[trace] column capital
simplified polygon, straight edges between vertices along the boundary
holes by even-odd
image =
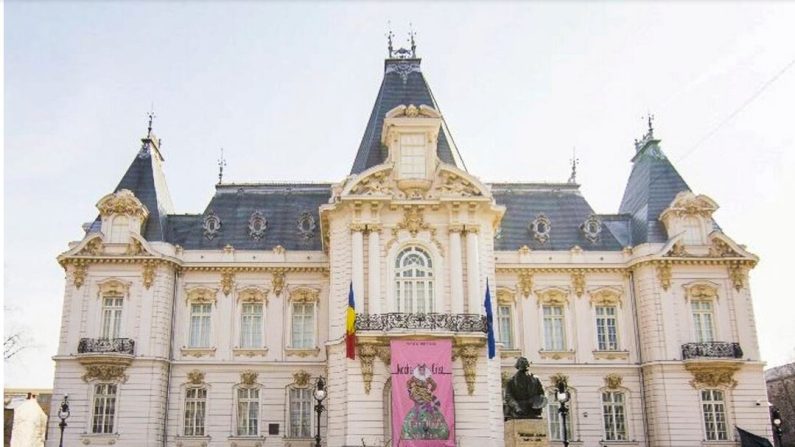
[[[451,234],[455,233],[459,233],[459,234],[464,232],[464,226],[460,224],[452,224],[448,226],[448,232]]]
[[[362,223],[349,223],[349,228],[351,232],[363,232],[367,230],[367,225]]]
[[[466,225],[465,228],[465,232],[468,234],[478,234],[480,229],[480,226],[476,225]]]

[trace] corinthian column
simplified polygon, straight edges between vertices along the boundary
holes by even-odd
[[[352,240],[351,252],[352,266],[352,280],[355,299],[355,309],[357,313],[363,313],[364,295],[364,276],[363,239],[364,225],[360,224],[351,224]]]
[[[369,234],[368,239],[368,303],[369,307],[368,312],[371,314],[377,314],[381,313],[381,305],[380,276],[380,226],[376,224],[368,225]]]
[[[463,229],[461,225],[451,225],[449,228],[449,244],[450,276],[451,306],[451,313],[456,314],[464,313],[464,303],[465,301],[464,294],[462,256],[461,239],[461,234]]]
[[[468,299],[469,313],[484,313],[481,303],[485,295],[480,286],[480,267],[478,247],[478,228],[475,226],[471,227],[467,226],[466,231],[467,267]]]

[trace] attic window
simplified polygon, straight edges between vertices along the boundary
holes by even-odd
[[[128,239],[129,235],[129,221],[127,217],[123,215],[118,215],[113,218],[109,235],[111,243],[126,243]]]
[[[594,245],[599,239],[602,229],[602,224],[601,220],[594,215],[592,213],[580,227],[586,239]]]
[[[208,240],[212,240],[216,236],[217,236],[221,229],[221,221],[219,217],[213,212],[215,211],[210,211],[208,215],[205,216],[202,227],[204,235]]]
[[[530,230],[536,240],[542,244],[546,243],[550,239],[551,226],[551,222],[548,217],[541,213],[531,222],[530,226]]]
[[[426,178],[426,154],[425,139],[423,134],[416,133],[400,134],[400,173],[402,178]]]
[[[250,217],[248,226],[249,232],[250,237],[257,241],[263,238],[265,234],[268,224],[266,219],[261,211],[254,211]]]

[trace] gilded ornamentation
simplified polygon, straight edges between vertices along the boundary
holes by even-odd
[[[296,386],[301,387],[306,387],[309,383],[310,377],[311,377],[309,373],[303,370],[299,370],[293,374],[294,382]]]
[[[441,176],[441,182],[438,187],[438,190],[445,195],[454,195],[464,197],[478,196],[482,195],[479,189],[469,181],[454,173],[442,171]]]
[[[661,213],[660,220],[666,221],[669,216],[683,217],[698,216],[706,218],[710,218],[714,212],[718,207],[714,201],[705,195],[696,195],[689,191],[683,191],[676,196],[669,207]]]
[[[81,377],[84,382],[87,382],[91,380],[110,381],[126,382],[128,377],[123,373],[126,369],[126,365],[101,363],[99,364],[93,364],[85,365],[86,373]]]
[[[248,228],[249,236],[256,241],[261,240],[265,235],[268,225],[267,219],[265,217],[262,211],[257,210],[253,212],[250,217],[248,223]]]
[[[147,218],[149,213],[146,207],[135,196],[130,190],[123,189],[115,193],[107,195],[100,200],[97,204],[101,216],[104,218],[117,214],[127,215],[139,218],[143,220]]]
[[[390,363],[391,357],[390,349],[386,341],[363,341],[358,344],[358,354],[360,361],[365,392],[368,395],[370,391],[372,382],[374,367],[374,359],[379,358],[387,365]]]
[[[130,284],[114,278],[110,278],[102,281],[98,283],[99,293],[100,296],[126,296],[129,291]]]
[[[521,270],[518,275],[519,280],[518,283],[518,287],[524,297],[528,298],[532,291],[533,281],[533,275],[531,271],[527,270]]]
[[[367,225],[363,223],[349,223],[349,228],[351,232],[365,232],[367,229]]]
[[[604,378],[605,386],[610,389],[616,389],[622,386],[623,377],[616,373],[608,373]]]
[[[515,300],[515,295],[513,291],[509,289],[501,287],[497,289],[497,301],[499,304],[508,305],[513,304]]]
[[[568,383],[569,377],[566,375],[562,373],[557,373],[551,376],[550,375],[550,380],[553,386],[557,388],[559,383],[563,383],[564,387],[568,387]]]
[[[405,109],[404,113],[406,117],[409,117],[413,118],[419,116],[419,110],[415,105],[411,104],[409,104]]]
[[[141,241],[133,237],[127,247],[125,254],[128,256],[139,256],[149,254],[145,250]]]
[[[231,244],[226,244],[223,248],[224,254],[225,254],[229,255],[234,254],[235,249],[234,248]]]
[[[221,289],[225,296],[229,295],[233,289],[235,276],[233,272],[226,271],[221,273],[221,282],[220,280]]]
[[[602,222],[595,214],[591,214],[580,227],[580,229],[587,240],[592,244],[598,243],[602,229]]]
[[[255,385],[258,377],[258,373],[252,370],[244,370],[240,375],[240,383],[244,385],[251,386]]]
[[[736,291],[740,291],[744,287],[745,277],[745,271],[742,265],[738,263],[733,263],[728,266],[729,276]]]
[[[567,290],[555,287],[550,287],[540,290],[536,290],[536,294],[538,297],[538,305],[550,305],[565,306],[568,302],[568,292]]]
[[[531,253],[531,249],[526,245],[524,245],[518,249],[518,252],[520,256],[523,256],[528,255]]]
[[[148,263],[143,265],[142,276],[142,281],[145,288],[148,289],[151,287],[154,282],[156,268],[156,264]]]
[[[572,287],[575,293],[579,297],[581,297],[585,291],[586,282],[585,279],[585,273],[581,271],[576,271],[571,274]]]
[[[671,266],[670,264],[658,264],[657,267],[657,272],[658,278],[660,282],[661,287],[666,291],[670,288],[671,284],[672,277]]]
[[[590,298],[592,306],[619,306],[621,303],[621,290],[611,287],[603,287],[589,291]]]
[[[187,373],[187,380],[189,384],[196,385],[200,385],[204,383],[205,377],[205,373],[199,370],[195,369]]]
[[[275,269],[272,273],[272,288],[276,296],[280,296],[284,288],[285,284],[285,273],[284,269]]]
[[[272,250],[274,254],[281,255],[286,253],[286,249],[281,245],[276,245]]]
[[[190,302],[199,303],[211,303],[215,304],[218,290],[200,286],[198,287],[191,288],[186,291],[186,300]]]
[[[221,232],[222,223],[219,217],[215,214],[213,210],[210,210],[208,214],[204,218],[202,226],[204,236],[209,240],[213,239]]]
[[[104,245],[100,237],[96,237],[89,241],[78,253],[78,255],[83,255],[98,256],[103,254],[104,250]]]
[[[319,290],[304,287],[300,287],[290,291],[290,302],[308,303],[317,302],[319,298]]]
[[[570,253],[573,255],[580,255],[583,253],[583,249],[578,245],[574,245],[570,250]]]
[[[382,170],[374,173],[360,180],[351,190],[351,194],[364,195],[382,195],[389,194],[391,188],[391,184],[389,175],[392,170]]]
[[[72,273],[74,286],[78,289],[84,284],[87,272],[86,265],[82,263],[76,263]]]
[[[735,387],[737,383],[733,376],[736,371],[740,369],[741,362],[685,362],[685,368],[694,376],[690,383],[694,388],[705,387],[727,387],[731,388]]]
[[[666,254],[666,256],[671,257],[686,257],[691,256],[687,251],[684,244],[680,241],[675,243],[672,247]]]
[[[416,237],[420,230],[430,230],[430,225],[424,222],[422,211],[419,207],[411,206],[404,209],[404,218],[402,222],[398,223],[396,230],[408,230],[412,237]]]
[[[242,289],[238,291],[238,300],[242,302],[264,302],[266,299],[267,290],[257,287],[253,286],[249,286]]]
[[[464,344],[459,344],[453,347],[453,360],[460,357],[464,371],[464,375],[467,386],[468,394],[473,395],[475,388],[475,383],[477,375],[477,361],[482,344],[474,344],[468,343]]]
[[[731,248],[729,244],[722,240],[718,238],[714,238],[711,245],[709,249],[709,257],[740,257],[741,255]]]
[[[549,240],[551,231],[551,221],[545,214],[541,213],[530,224],[529,228],[535,240],[542,244],[546,243]]]
[[[717,298],[717,287],[709,283],[697,283],[695,284],[690,284],[684,286],[686,292],[686,296],[690,299],[701,300],[711,300]]]

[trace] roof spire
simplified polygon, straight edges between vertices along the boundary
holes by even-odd
[[[572,158],[570,159],[571,165],[571,173],[569,178],[568,181],[569,184],[576,184],[576,170],[579,163],[579,159],[577,158],[576,157],[576,147],[573,147],[572,154]]]
[[[655,141],[653,123],[655,116],[649,112],[647,112],[646,116],[641,118],[646,120],[648,127],[646,134],[639,140],[635,138],[635,144],[636,152],[638,152],[644,148],[649,142]]]
[[[154,112],[153,106],[153,102],[150,108],[150,111],[147,115],[149,119],[148,120],[148,124],[147,139],[151,139],[152,133],[152,128],[153,120],[156,116]]]
[[[416,45],[415,40],[416,32],[413,31],[413,26],[411,22],[410,23],[410,29],[409,34],[411,50],[411,56],[412,58],[416,58]]]
[[[653,137],[653,125],[654,115],[647,113],[648,131],[648,135],[651,140]]]
[[[391,29],[391,21],[388,21],[388,32],[386,35],[388,39],[388,57],[392,59],[394,53],[393,48],[393,40],[394,35]]]
[[[227,163],[223,153],[224,151],[222,147],[220,150],[221,154],[219,159],[218,160],[219,171],[218,178],[218,184],[222,184],[223,174],[223,170]]]

